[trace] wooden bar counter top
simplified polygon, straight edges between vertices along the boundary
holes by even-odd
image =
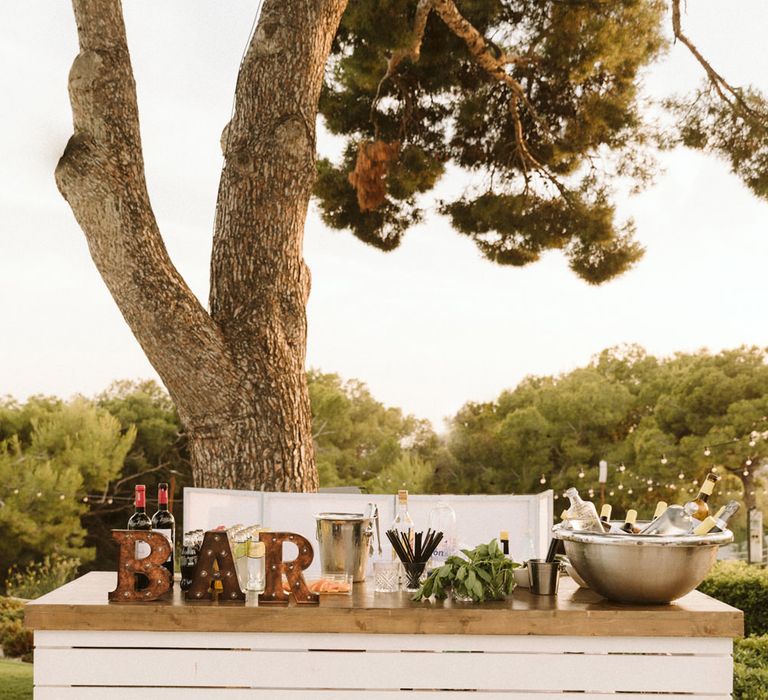
[[[581,589],[568,577],[562,579],[557,597],[532,595],[527,589],[517,588],[506,601],[477,604],[443,601],[414,603],[407,592],[388,594],[374,593],[371,585],[355,584],[352,596],[323,595],[319,606],[259,606],[254,602],[241,603],[185,602],[176,584],[173,600],[128,604],[108,603],[107,593],[116,587],[116,574],[112,572],[92,572],[26,605],[26,625],[35,630],[226,632],[336,633],[356,634],[521,635],[636,637],[739,637],[743,635],[743,612],[695,591],[671,604],[647,606],[611,603],[590,590]]]

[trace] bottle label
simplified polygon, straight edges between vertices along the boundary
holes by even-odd
[[[708,496],[712,494],[714,486],[714,482],[708,478],[702,485],[700,491],[700,496],[704,495]]]
[[[143,541],[135,542],[135,559],[142,559],[146,557],[151,553],[151,549],[148,543]]]
[[[172,529],[154,529],[153,531],[163,535],[168,541],[171,547],[171,552],[168,557],[166,561],[171,561],[173,553],[173,548],[174,544],[172,538]]]

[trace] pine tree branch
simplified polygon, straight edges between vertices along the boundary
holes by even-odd
[[[718,73],[689,38],[682,30],[680,0],[672,0],[672,20],[673,32],[675,39],[680,41],[687,48],[704,70],[710,83],[720,98],[732,108],[737,111],[742,110],[752,117],[757,118],[763,117],[745,102],[739,90],[726,81],[723,76]]]
[[[514,122],[515,140],[516,148],[526,183],[525,189],[528,190],[528,172],[531,168],[536,171],[557,188],[560,193],[567,199],[568,195],[566,187],[530,152],[525,138],[520,111],[521,104],[546,134],[549,129],[530,101],[522,85],[506,69],[507,65],[521,62],[525,59],[498,51],[460,12],[453,0],[432,0],[435,11],[450,31],[463,40],[473,58],[491,77],[508,86],[513,94],[509,109]]]
[[[381,96],[382,89],[387,80],[391,79],[402,62],[407,59],[414,63],[418,62],[428,17],[433,8],[433,0],[419,0],[416,11],[411,43],[407,48],[395,50],[387,63],[387,69],[377,86],[377,90],[371,105],[370,114],[371,121],[375,123],[375,111]]]

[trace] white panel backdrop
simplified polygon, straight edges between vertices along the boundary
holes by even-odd
[[[258,523],[275,531],[292,531],[306,536],[317,550],[314,514],[322,512],[342,512],[365,513],[369,502],[375,502],[379,507],[383,534],[395,518],[396,496],[391,494],[286,493],[184,488],[184,521],[186,530],[215,528],[219,525],[250,524]],[[409,509],[418,530],[426,530],[429,511],[439,501],[445,500],[456,510],[458,537],[461,547],[472,547],[498,536],[500,530],[509,530],[511,554],[515,560],[522,561],[533,556],[543,557],[548,546],[553,519],[553,492],[549,490],[533,495],[409,495]],[[316,573],[320,569],[317,555],[308,573]]]

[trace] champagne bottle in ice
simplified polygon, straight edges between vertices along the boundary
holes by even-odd
[[[727,530],[728,522],[738,510],[740,506],[737,501],[730,501],[727,505],[722,507],[715,516],[709,516],[697,526],[693,529],[692,534],[697,535],[704,535],[710,532],[721,532]]]

